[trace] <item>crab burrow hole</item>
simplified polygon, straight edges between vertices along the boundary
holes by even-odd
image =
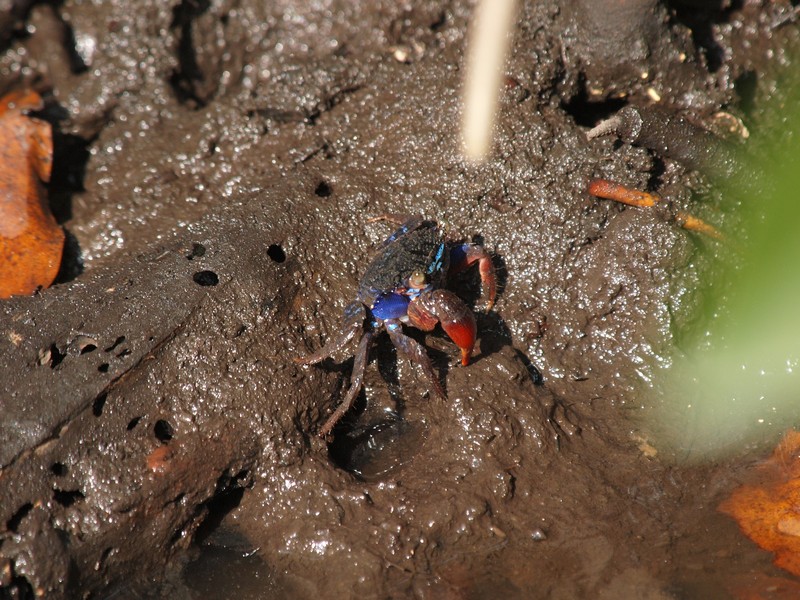
[[[93,402],[92,407],[92,412],[95,417],[99,417],[102,415],[107,399],[107,393],[104,392],[97,396]]]
[[[169,442],[174,437],[174,428],[169,422],[163,419],[159,419],[154,425],[153,431],[155,436],[160,442],[165,443]]]
[[[64,464],[60,462],[55,462],[50,466],[50,470],[52,474],[58,477],[62,477],[68,474],[68,467]]]
[[[332,189],[330,184],[324,180],[320,180],[315,188],[314,192],[317,197],[324,198],[329,198],[332,194]]]
[[[63,490],[56,488],[53,493],[53,499],[59,504],[65,508],[68,508],[77,502],[86,499],[84,494],[80,489],[70,490]]]
[[[194,273],[193,278],[194,282],[202,287],[212,287],[218,285],[219,281],[219,277],[214,271],[208,270],[204,270]]]
[[[267,250],[267,254],[270,259],[274,262],[279,264],[285,262],[286,258],[286,254],[281,245],[277,244],[271,244]]]
[[[599,100],[593,99],[584,86],[579,91],[567,100],[562,102],[562,107],[572,118],[576,124],[585,127],[592,127],[596,125],[600,122],[610,117],[623,108],[628,104],[627,100],[622,98],[614,98]]]
[[[206,249],[204,245],[200,243],[194,242],[191,248],[185,257],[189,260],[194,260],[195,258],[199,258],[205,255]]]

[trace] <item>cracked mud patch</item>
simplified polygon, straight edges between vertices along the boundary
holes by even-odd
[[[578,1],[522,3],[491,159],[480,167],[462,162],[458,129],[464,39],[472,4],[464,2],[159,2],[38,3],[5,11],[0,28],[10,32],[0,64],[3,89],[32,85],[45,93],[57,140],[51,201],[73,244],[73,260],[54,288],[0,305],[0,584],[9,598],[135,595],[216,597],[707,597],[725,594],[732,576],[750,570],[777,575],[768,558],[750,547],[714,505],[734,483],[739,463],[678,468],[653,451],[637,419],[653,377],[668,364],[675,347],[698,331],[706,287],[726,262],[715,243],[685,232],[652,211],[625,208],[587,195],[586,183],[597,176],[656,191],[726,231],[741,230],[741,216],[703,176],[654,149],[608,139],[586,140],[586,131],[621,108],[655,102],[698,123],[722,109],[740,114],[753,129],[768,120],[761,107],[798,44],[798,31],[789,6],[768,2],[674,14],[654,1],[652,30],[624,21],[652,49],[597,66],[609,44],[593,45],[585,31],[603,32],[608,20]],[[365,266],[390,227],[367,219],[386,213],[420,213],[445,224],[454,238],[483,244],[493,254],[501,289],[493,312],[477,314],[479,339],[472,365],[459,367],[456,347],[440,333],[412,333],[427,349],[449,395],[446,403],[432,394],[424,377],[379,336],[354,408],[328,443],[315,435],[348,388],[352,348],[313,368],[292,362],[333,337]],[[476,271],[454,277],[452,288],[472,306],[481,303]]]

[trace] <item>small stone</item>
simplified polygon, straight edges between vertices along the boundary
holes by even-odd
[[[530,534],[533,541],[543,541],[547,539],[547,535],[544,530],[539,528],[535,528]]]

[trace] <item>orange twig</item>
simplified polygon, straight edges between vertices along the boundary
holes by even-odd
[[[661,198],[657,196],[644,192],[638,190],[627,188],[619,184],[603,179],[595,179],[590,182],[588,189],[589,193],[600,198],[612,200],[632,206],[639,207],[653,207]]]
[[[629,188],[605,179],[593,179],[588,186],[588,192],[592,195],[600,198],[607,199],[635,207],[646,208],[652,208],[663,200],[657,195]],[[713,226],[687,212],[679,211],[672,218],[676,223],[685,229],[701,233],[718,240],[724,239],[722,233]]]

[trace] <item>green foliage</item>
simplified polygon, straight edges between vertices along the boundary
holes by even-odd
[[[739,194],[746,215],[747,242],[729,233],[730,238],[719,247],[719,252],[730,252],[732,247],[742,254],[742,265],[734,275],[728,301],[717,297],[716,306],[726,306],[726,317],[714,321],[710,345],[677,360],[662,386],[665,399],[654,425],[678,458],[693,460],[717,457],[726,452],[739,452],[748,445],[774,441],[785,429],[800,426],[800,103],[791,102],[792,112],[774,111],[781,121],[774,139],[764,145],[763,156],[746,165],[740,181],[727,192],[734,199]]]

